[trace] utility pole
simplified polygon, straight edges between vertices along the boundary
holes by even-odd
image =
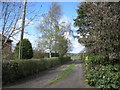
[[[22,54],[23,44],[22,44],[24,32],[25,22],[26,10],[27,1],[25,0],[24,0],[24,4],[22,14],[22,27],[20,40],[19,47],[19,59],[22,59]]]

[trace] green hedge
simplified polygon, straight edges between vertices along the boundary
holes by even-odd
[[[120,80],[120,65],[117,63],[113,63],[109,61],[106,61],[104,57],[102,56],[87,56],[87,55],[83,58],[81,59],[84,59],[85,67],[86,71],[85,69],[86,82],[87,81],[89,85],[94,86],[98,88],[120,88],[120,82],[119,84]]]
[[[94,86],[96,86],[98,88],[120,88],[120,82],[119,84],[120,80],[120,73],[119,69],[120,67],[118,67],[117,63],[115,66],[111,65],[106,66],[102,65],[101,65],[97,67],[92,67],[87,70],[86,74],[86,78],[89,84],[89,85]]]
[[[39,72],[47,69],[51,67],[65,63],[65,62],[70,60],[70,57],[58,57],[60,58],[55,57],[54,58],[48,59],[32,60],[19,60],[7,62],[3,62],[2,67],[2,80],[3,84],[5,84],[11,82],[15,82],[15,81],[23,78],[27,76],[32,75],[36,73],[40,73]]]

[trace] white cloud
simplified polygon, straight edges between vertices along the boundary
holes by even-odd
[[[77,38],[74,38],[73,43],[72,41],[73,45],[73,46],[75,50],[72,51],[75,53],[79,53],[85,49],[85,45],[84,47],[83,45],[79,43]],[[83,37],[79,34],[76,33],[78,32],[73,33],[77,36],[79,36],[81,38]]]
[[[64,35],[65,38],[71,40],[72,40],[72,36],[68,33],[70,32],[65,32]]]
[[[13,35],[15,36],[10,38],[15,41],[12,43],[15,44],[20,40],[20,36],[21,32],[20,32],[15,35]],[[21,27],[22,23],[22,19],[19,19],[16,26],[17,28]],[[30,20],[29,21],[26,17],[25,19],[25,24],[27,24]],[[33,25],[33,24],[32,20],[28,25],[29,26]],[[13,32],[15,33],[19,31],[17,30],[15,31]],[[26,35],[25,32],[24,35]],[[11,28],[13,28],[12,26]],[[12,33],[12,30],[11,31]]]
[[[73,37],[69,32],[69,30],[67,30],[64,34],[65,38],[70,40],[70,41],[72,45],[71,44],[72,48],[70,52],[71,53],[79,53],[84,50],[85,47],[78,42],[78,39]],[[64,25],[65,27],[69,27],[69,28],[73,27],[73,24],[71,24],[70,20],[68,20],[70,19],[65,16],[63,16],[60,21],[59,23]],[[76,35],[76,36],[80,36],[80,34],[78,34],[75,32],[72,33]],[[62,23],[63,22],[65,23]]]
[[[79,43],[77,38],[73,38],[73,36],[69,36],[72,46],[72,51],[71,49],[70,53],[79,53],[84,50],[85,47]]]
[[[44,18],[42,16],[38,22],[39,23],[43,22]]]
[[[65,27],[69,27],[71,24],[70,20],[68,20],[70,19],[65,16],[62,16],[59,22],[59,24],[65,26]]]
[[[18,22],[22,22],[22,19],[19,19]]]
[[[20,32],[15,35],[13,35],[15,36],[10,38],[14,41],[13,43],[14,47],[19,40],[20,40],[20,36],[21,32]],[[25,26],[29,21],[28,27],[31,26],[35,25],[34,24],[32,21],[30,22],[31,21],[26,18],[25,19]],[[22,23],[22,19],[19,19],[16,26],[17,28],[21,27]],[[25,33],[24,34],[24,38],[29,38],[27,39],[31,40],[35,38],[28,35]],[[13,33],[17,32],[19,31],[16,31]],[[33,41],[32,41],[33,43],[35,42]]]
[[[30,26],[35,24],[34,23],[28,19],[26,17],[25,20],[25,26],[27,23],[29,27]],[[18,26],[20,27],[22,24],[22,19],[19,19],[17,25]],[[28,23],[29,23],[30,24],[28,24]]]
[[[22,22],[22,18],[18,20],[18,22]],[[26,19],[25,17],[25,21],[28,21],[27,17]]]
[[[34,35],[30,34],[24,33],[24,38],[29,40],[31,43],[33,48],[37,47],[36,37]],[[13,49],[14,49],[16,45],[20,40],[20,38],[21,32],[18,33],[18,34],[14,36],[14,38],[11,37],[12,41],[13,39],[12,45],[13,43]]]
[[[33,25],[35,24],[31,21],[28,25]]]
[[[77,38],[75,38],[70,34],[68,33],[70,32],[65,32],[64,37],[65,35],[65,38],[70,40],[72,48],[70,52],[71,53],[79,53],[85,49],[85,47],[79,43]]]

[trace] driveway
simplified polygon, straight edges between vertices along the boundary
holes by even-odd
[[[36,75],[32,76],[29,77],[25,79],[20,81],[13,84],[8,84],[10,85],[3,86],[3,88],[90,88],[90,86],[86,83],[88,82],[85,82],[84,74],[84,70],[82,66],[82,63],[80,61],[76,60],[75,61],[71,61],[61,66],[52,68],[52,69],[47,70],[40,73]],[[75,66],[70,72],[67,76],[57,82],[56,82],[52,84],[48,84],[54,79],[68,67],[71,63],[75,63]]]

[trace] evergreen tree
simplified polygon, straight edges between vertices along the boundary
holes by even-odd
[[[79,7],[78,12],[78,16],[75,20],[75,26],[78,26],[79,28],[78,33],[80,33],[80,35],[84,37],[80,38],[79,39],[80,43],[83,43],[87,48],[90,53],[91,51],[97,54],[100,54],[106,56],[108,58],[118,58],[120,57],[119,52],[120,54],[120,24],[119,26],[120,18],[120,2],[114,2],[112,3],[108,2],[100,3],[102,2],[97,3],[99,2],[95,3],[84,3],[80,6]],[[85,19],[83,21],[83,18],[87,18]],[[89,22],[89,26],[88,24]],[[82,30],[81,28],[82,26]]]
[[[33,51],[32,46],[29,40],[27,39],[23,39],[22,42],[23,45],[21,55],[22,53],[22,59],[31,59],[33,56]],[[15,58],[18,58],[19,50],[19,43],[20,43],[19,41],[16,45],[15,52],[14,50],[15,56]]]

